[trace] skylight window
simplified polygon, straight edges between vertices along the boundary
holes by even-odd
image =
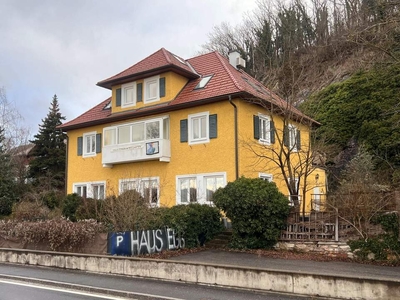
[[[110,109],[111,107],[111,101],[109,102],[104,106],[103,110]]]
[[[204,88],[213,76],[214,75],[208,75],[210,76],[206,76],[202,78],[195,88],[195,89],[199,89]]]

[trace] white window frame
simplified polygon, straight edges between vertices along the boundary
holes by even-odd
[[[137,101],[136,82],[132,82],[125,84],[121,85],[121,106],[122,108],[136,106]],[[132,89],[132,95],[133,97],[132,102],[127,102],[127,100],[126,93],[128,89]]]
[[[263,144],[270,145],[271,143],[271,129],[270,127],[271,119],[269,116],[261,114],[258,114],[259,120],[259,142]]]
[[[198,113],[189,115],[188,118],[188,133],[189,145],[196,144],[210,143],[208,142],[210,141],[209,134],[209,112],[201,112],[203,113]],[[201,131],[201,119],[204,118],[206,123],[205,128],[206,132],[205,133],[205,137],[201,137],[195,138],[194,135],[194,125],[193,125],[195,121],[199,120],[199,136],[202,132]]]
[[[260,178],[269,182],[273,182],[273,175],[271,174],[263,173],[259,173],[259,178]]]
[[[144,90],[144,102],[145,104],[155,102],[160,100],[160,86],[159,81],[160,83],[160,76],[158,75],[156,76],[155,76],[144,79],[144,84],[143,82]],[[150,98],[150,85],[153,83],[157,84],[156,85],[156,96]]]
[[[169,116],[164,116],[159,118],[143,120],[133,123],[118,124],[117,126],[107,127],[103,129],[103,137],[107,136],[106,135],[106,131],[113,131],[113,137],[111,143],[106,145],[105,142],[106,138],[103,138],[103,146],[106,147],[110,146],[119,145],[150,142],[157,141],[164,139],[169,140],[169,136],[170,128],[163,128],[166,126],[170,126],[170,122],[165,121],[165,119],[169,119]],[[141,141],[133,141],[132,132],[132,127],[143,122],[144,129],[143,127],[144,133],[144,139]],[[159,138],[147,138],[147,124],[153,122],[159,122]],[[129,141],[126,143],[119,143],[119,127],[130,126]],[[164,134],[168,134],[168,137],[165,137]]]
[[[82,196],[77,192],[78,188],[82,188],[86,187],[86,198],[94,198],[94,190],[96,187],[103,186],[104,188],[104,193],[102,198],[98,199],[99,200],[104,200],[106,196],[106,181],[94,181],[92,182],[82,182],[74,183],[73,186],[73,192],[78,194],[78,195]]]
[[[290,195],[290,191],[288,191],[289,195],[288,198],[289,196],[289,206],[294,206],[294,202],[291,196],[297,196],[299,200],[300,205],[301,203],[301,197],[300,192],[300,188],[299,186],[298,194],[296,195]],[[299,183],[299,178],[297,177],[294,178],[294,180],[297,187],[298,181]],[[291,178],[288,180],[292,181],[293,179]]]
[[[288,127],[288,135],[289,135],[288,139],[289,145],[289,149],[294,152],[297,152],[299,148],[297,144],[297,135],[298,129],[295,125],[291,124],[289,124]]]
[[[73,188],[73,192],[77,194],[81,197],[83,198],[87,198],[87,184],[75,184]]]
[[[83,146],[83,152],[82,156],[85,157],[91,157],[96,156],[96,146],[97,148],[96,141],[96,136],[97,132],[93,131],[95,132],[90,132],[83,134],[83,143],[82,148]],[[87,141],[88,137],[89,139],[93,139],[94,143],[94,149],[90,149],[92,150],[88,152],[87,149],[88,144]]]
[[[206,204],[213,205],[213,203],[207,200],[207,178],[216,177],[223,177],[223,183],[221,187],[226,186],[227,182],[227,177],[226,172],[215,172],[213,173],[206,173],[194,174],[180,175],[176,176],[176,204],[188,204],[193,203]],[[187,196],[188,202],[181,202],[181,182],[185,180],[195,180],[196,190],[196,201],[190,201],[190,187],[187,192]]]
[[[119,194],[121,194],[126,191],[129,190],[135,190],[143,196],[141,197],[145,197],[144,188],[143,183],[150,182],[155,182],[157,189],[157,193],[156,197],[157,201],[155,203],[151,201],[153,195],[150,196],[149,202],[149,206],[155,207],[160,205],[159,196],[160,198],[160,178],[158,177],[143,177],[139,178],[132,178],[120,179],[119,182]],[[128,184],[130,187],[126,189],[122,188],[124,184]]]

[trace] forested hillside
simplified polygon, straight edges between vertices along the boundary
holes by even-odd
[[[215,27],[209,35],[209,42],[202,46],[204,51],[217,50],[226,55],[233,49],[238,50],[246,61],[246,71],[269,87],[287,101],[299,107],[323,125],[316,131],[317,140],[324,142],[327,164],[335,178],[336,182],[340,181],[340,172],[344,167],[343,159],[348,162],[361,144],[369,152],[379,173],[378,177],[385,185],[400,186],[400,20],[400,0],[295,0],[283,3],[277,0],[273,1],[260,1],[257,10],[246,16],[240,26],[233,28],[226,24]]]

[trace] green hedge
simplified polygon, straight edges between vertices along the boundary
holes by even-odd
[[[202,246],[208,241],[212,239],[215,235],[222,231],[223,227],[219,209],[206,205],[202,205],[194,203],[194,204],[174,206],[163,211],[163,218],[164,224],[169,227],[175,229],[176,233],[185,239],[185,243],[187,248]]]

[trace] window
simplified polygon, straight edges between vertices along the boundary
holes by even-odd
[[[209,134],[208,136],[209,130],[209,113],[207,112],[205,113],[204,113],[189,115],[188,119],[189,121],[189,144],[192,144],[209,142]]]
[[[121,86],[121,93],[122,107],[127,107],[136,105],[136,82],[130,82],[132,83],[125,84]]]
[[[96,132],[92,132],[83,135],[83,157],[94,156],[96,155]]]
[[[254,125],[254,138],[259,140],[260,143],[265,144],[273,144],[275,141],[275,131],[274,124],[270,117],[265,115],[260,114],[256,116],[254,116],[254,121],[253,119]]]
[[[267,181],[272,182],[273,182],[273,176],[272,174],[260,173],[259,174],[259,178],[260,178]]]
[[[101,138],[102,140],[101,134],[97,134],[96,132],[88,132],[90,133],[86,133],[82,136],[77,137],[77,155],[79,156],[88,157],[95,156],[96,154],[101,152]]]
[[[184,204],[185,203],[197,202],[197,184],[196,177],[186,177],[188,178],[183,178],[179,179],[180,200],[180,202]]]
[[[160,137],[160,122],[158,121],[152,121],[154,122],[150,122],[146,123],[146,140],[153,139],[159,139]]]
[[[294,125],[290,124],[289,125],[285,127],[284,135],[284,140],[285,146],[287,146],[290,150],[295,151],[301,150],[300,149],[300,142],[301,144],[300,136],[300,132]]]
[[[144,127],[145,123],[137,123],[132,125],[132,140],[133,142],[137,142],[144,141]]]
[[[213,196],[216,190],[224,186],[224,177],[223,175],[219,175],[217,176],[206,176],[205,178],[206,196],[206,200],[208,203],[212,203],[213,201]]]
[[[74,191],[75,193],[84,198],[87,198],[87,186],[85,185],[76,185]]]
[[[105,199],[105,182],[101,181],[103,182],[95,182],[79,183],[73,184],[73,192],[84,198],[92,198],[96,199],[101,200]]]
[[[152,206],[158,205],[159,201],[158,202],[159,196],[159,177],[154,177],[152,178],[138,178],[126,179],[120,180],[120,194],[126,191],[131,190],[135,190],[140,193],[143,198]]]
[[[294,207],[295,201],[299,201],[299,205],[301,202],[301,198],[299,194],[299,188],[298,186],[299,182],[299,178],[295,177],[297,178],[290,178],[290,184],[293,185],[297,192],[297,194],[291,194],[289,190],[289,205]]]
[[[148,120],[131,124],[126,124],[114,127],[109,127],[104,129],[104,146],[109,146],[123,144],[135,143],[151,141],[162,139],[169,139],[169,117],[164,117],[164,118]]]
[[[105,197],[104,184],[93,184],[92,186],[93,198],[96,199],[103,200]]]
[[[211,204],[213,200],[214,193],[217,189],[226,185],[226,175],[225,171],[220,173],[199,174],[189,175],[177,176],[177,204],[188,204],[190,203]]]
[[[116,144],[116,130],[115,128],[111,128],[109,129],[105,129],[104,132],[104,146],[112,145]]]
[[[144,80],[144,103],[148,103],[152,102],[157,101],[160,99],[159,83],[160,77],[158,76],[153,76],[155,77],[148,78]]]
[[[196,86],[195,89],[199,89],[204,88],[213,76],[214,75],[211,75],[203,77],[200,81]]]

